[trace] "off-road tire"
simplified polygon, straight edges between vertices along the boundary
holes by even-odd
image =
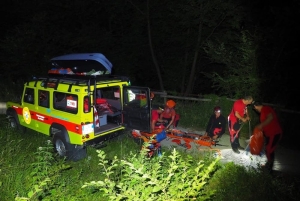
[[[16,117],[12,116],[10,117],[9,118],[9,123],[10,127],[18,131],[22,131],[20,132],[25,133],[27,129],[27,128],[21,125],[20,124],[18,120],[17,121]]]
[[[86,147],[74,145],[69,143],[67,143],[65,139],[59,135],[55,134],[53,137],[53,144],[55,153],[57,153],[59,157],[63,157],[67,160],[77,161],[82,159],[86,157],[87,153]]]

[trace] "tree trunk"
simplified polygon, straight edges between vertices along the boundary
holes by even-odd
[[[181,70],[183,71],[182,76],[182,80],[181,85],[180,94],[184,94],[185,93],[186,79],[185,80],[187,72],[188,58],[189,54],[188,47],[188,42],[187,40],[186,45],[184,60],[184,68]],[[190,33],[190,29],[187,30],[187,35],[186,37],[188,38]]]
[[[192,91],[194,83],[196,67],[198,58],[200,45],[201,41],[202,28],[202,24],[201,20],[199,24],[198,37],[197,42],[195,50],[194,59],[193,61],[191,70],[189,78],[188,83],[184,96],[189,96]]]
[[[150,13],[149,9],[150,11],[149,4],[149,0],[147,0],[147,21],[148,33],[149,45],[152,58],[154,65],[156,69],[159,82],[160,88],[160,90],[164,91],[163,81],[162,78],[159,65],[158,64],[157,59],[154,53],[152,39],[151,33],[150,20],[149,11]]]

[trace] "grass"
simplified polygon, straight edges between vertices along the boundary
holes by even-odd
[[[65,161],[55,157],[45,160],[47,150],[44,154],[39,151],[40,147],[50,147],[47,143],[48,137],[33,131],[28,131],[23,134],[9,128],[7,120],[4,115],[0,115],[0,145],[1,149],[0,156],[0,200],[15,200],[16,196],[24,197],[28,197],[28,192],[32,191],[34,184],[41,181],[43,177],[40,172],[33,174],[38,167],[43,169],[50,168],[48,187],[44,189],[42,194],[38,197],[30,200],[51,200],[70,201],[75,200],[90,201],[107,200],[99,191],[91,189],[81,188],[86,182],[103,180],[104,176],[100,173],[104,170],[100,168],[98,155],[95,148],[88,146],[88,157],[80,161],[76,162]],[[202,191],[207,192],[215,191],[212,200],[295,200],[300,199],[299,192],[299,183],[292,178],[272,177],[263,171],[257,170],[247,170],[243,167],[229,163],[225,165],[219,164],[213,173]],[[182,102],[178,102],[177,107],[177,111],[182,116],[179,125],[182,127],[201,129],[205,128],[208,118],[212,112],[210,111],[216,104],[209,103],[189,102],[189,105]],[[121,159],[125,159],[130,157],[129,152],[139,153],[140,147],[129,137],[125,134],[122,139],[118,138],[112,140],[106,143],[106,147],[101,148],[106,154],[109,161],[113,160],[115,156]],[[211,160],[211,156],[192,154],[191,157],[195,160],[204,160],[207,167]],[[225,114],[229,113],[231,103],[219,102]],[[248,131],[248,125],[245,125],[241,133],[247,138],[249,134]],[[171,155],[171,151],[164,149],[165,155]],[[183,159],[189,156],[185,153],[181,153]],[[52,153],[52,147],[47,151]]]
[[[1,135],[0,137],[1,143],[0,166],[1,174],[0,179],[1,183],[0,194],[1,200],[14,200],[15,195],[23,196],[27,195],[34,182],[32,175],[33,169],[31,164],[37,162],[34,156],[39,147],[45,146],[48,139],[47,137],[31,131],[22,135],[14,132],[10,129],[0,130]],[[54,183],[57,188],[55,194],[59,196],[65,195],[58,200],[77,200],[79,196],[84,200],[85,196],[89,195],[86,200],[90,200],[91,195],[86,193],[81,187],[86,181],[90,181],[100,179],[97,172],[99,172],[98,161],[96,152],[94,148],[90,147],[88,149],[89,156],[85,159],[79,162],[65,162],[71,167],[60,173],[59,177],[55,178]],[[136,145],[128,140],[124,140],[121,144],[122,149],[112,149],[117,146],[117,142],[110,142],[110,146],[103,148],[109,155],[109,157],[113,157],[113,155],[122,155],[122,151],[127,152],[129,147],[133,148]],[[55,165],[65,161],[57,159]]]

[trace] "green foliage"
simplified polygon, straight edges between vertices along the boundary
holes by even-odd
[[[207,40],[224,42],[240,37],[234,34],[247,14],[241,5],[234,1],[223,1],[219,0],[203,1],[195,0],[171,2],[167,0],[149,2],[149,22],[146,16],[147,12],[145,2],[138,1],[129,3],[123,0],[107,1],[93,1],[83,2],[78,0],[72,1],[68,0],[63,2],[55,0],[51,1],[19,3],[19,7],[26,8],[15,10],[15,6],[11,7],[10,16],[14,18],[18,15],[23,16],[18,23],[8,25],[1,41],[0,49],[1,49],[0,59],[3,77],[22,83],[27,78],[39,75],[45,75],[49,69],[48,62],[50,58],[68,53],[81,52],[103,52],[114,65],[113,69],[116,74],[130,76],[134,85],[142,85],[157,89],[159,86],[157,81],[158,77],[153,60],[149,51],[149,43],[152,44],[157,63],[160,69],[165,89],[181,92],[187,89],[187,83],[191,82],[190,89],[196,91],[210,89],[210,84],[203,88],[205,81],[200,73],[206,68],[211,59],[202,48]],[[151,32],[152,40],[148,40]],[[239,42],[233,44],[238,46]]]
[[[63,184],[55,182],[58,177],[60,176],[60,172],[69,168],[69,166],[62,163],[61,164],[53,158],[52,147],[52,142],[48,140],[45,147],[39,147],[35,154],[35,158],[36,162],[31,163],[32,171],[29,176],[32,178],[32,189],[27,193],[27,197],[20,197],[18,194],[14,200],[34,200],[43,199],[49,195],[49,194],[53,197],[55,197],[56,188],[60,188]]]
[[[223,168],[218,170],[210,181],[206,188],[211,189],[216,189],[213,199],[214,201],[233,200],[253,201],[252,200],[262,201],[271,200],[269,201],[280,200],[296,200],[297,198],[289,195],[290,188],[294,188],[292,184],[284,183],[280,182],[269,174],[259,169],[254,169],[246,170],[246,168],[242,166],[238,166],[231,163],[227,163]]]
[[[209,94],[202,97],[203,101],[178,100],[176,100],[176,113],[180,114],[180,118],[179,125],[181,127],[193,128],[198,129],[202,129],[202,130],[206,128],[208,121],[210,117],[213,113],[213,108],[219,105],[222,109],[222,114],[226,118],[229,114],[231,110],[233,104],[233,100],[229,100],[225,97],[219,97],[213,94]]]
[[[14,196],[13,195],[17,192],[16,189],[20,189],[19,193],[26,182],[26,162],[32,163],[29,159],[26,153],[19,155],[16,153],[21,153],[25,150],[30,150],[32,145],[29,141],[26,145],[26,140],[19,138],[19,135],[12,130],[7,127],[7,124],[2,123],[6,120],[3,118],[1,118],[0,141],[1,152],[0,153],[0,172],[1,170],[0,179],[1,183],[0,194],[1,199],[6,200],[13,200]],[[3,115],[0,116],[3,117]]]
[[[246,95],[251,95],[254,97],[258,96],[259,92],[259,87],[261,82],[258,74],[257,67],[257,41],[260,36],[254,36],[246,31],[242,31],[236,39],[235,43],[238,43],[239,45],[234,46],[230,43],[226,43],[222,42],[218,43],[218,41],[211,41],[207,43],[206,52],[212,57],[215,62],[224,64],[226,66],[226,70],[221,73],[216,72],[210,73],[203,73],[212,80],[214,84],[213,86],[221,95],[225,95],[234,98],[240,98]]]
[[[203,161],[199,161],[195,165],[192,159],[184,160],[178,152],[174,149],[171,155],[167,157],[163,155],[162,157],[154,158],[146,158],[143,152],[140,154],[130,154],[127,159],[121,160],[116,157],[110,162],[106,159],[105,151],[97,150],[100,168],[105,176],[105,180],[93,181],[84,184],[82,188],[90,187],[93,189],[95,188],[101,191],[111,200],[184,200],[188,199],[207,200],[213,193],[213,191],[203,192],[204,187],[210,177],[210,174],[214,171],[215,166],[219,159],[215,159],[208,167],[204,167]]]
[[[12,81],[6,78],[2,78],[0,81],[0,89],[1,87],[0,96],[0,102],[4,102],[11,101],[20,102],[20,100],[22,95],[23,85],[24,87],[23,83],[10,82]],[[10,84],[8,87],[7,83],[11,83]]]

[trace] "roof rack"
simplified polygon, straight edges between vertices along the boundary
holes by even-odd
[[[125,81],[129,81],[129,78],[125,76],[115,75],[108,74],[102,75],[83,75],[65,74],[48,74],[48,78],[62,78],[70,80],[87,81],[105,81],[118,80]]]
[[[88,86],[89,90],[91,85],[97,86],[95,85],[100,82],[119,81],[126,82],[130,82],[129,78],[125,76],[113,75],[89,75],[85,76],[77,75],[72,75],[52,74],[48,74],[48,76],[47,77],[43,77],[35,78],[30,81],[35,81],[35,85],[36,87],[38,81],[42,81],[42,86],[45,88],[53,88],[57,90],[59,84],[69,84],[70,86],[68,90],[70,92],[71,92],[72,86]],[[29,82],[27,82],[28,86]]]

